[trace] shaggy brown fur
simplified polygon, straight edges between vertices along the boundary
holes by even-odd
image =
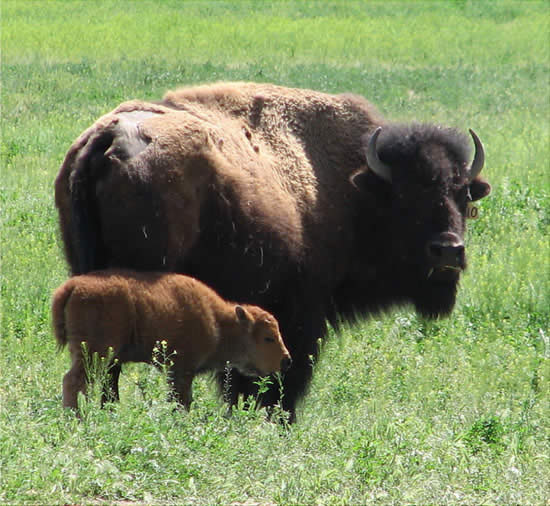
[[[304,259],[304,245],[322,241],[322,247],[309,250],[307,262],[314,262],[329,272],[342,266],[335,258],[328,265],[324,247],[333,249],[349,242],[349,232],[339,225],[351,219],[354,208],[337,204],[354,198],[354,191],[348,180],[350,175],[364,164],[360,136],[381,123],[374,108],[362,97],[329,95],[309,90],[284,88],[268,84],[242,83],[220,83],[167,93],[163,105],[133,101],[127,102],[100,119],[77,139],[69,151],[56,181],[56,199],[67,256],[75,274],[87,272],[99,265],[155,270],[161,267],[171,272],[196,243],[200,232],[201,209],[211,187],[215,186],[220,193],[236,195],[243,204],[240,210],[260,228],[267,225],[294,258]],[[97,201],[97,220],[106,224],[94,247],[84,248],[78,244],[77,232],[83,225],[73,213],[72,207],[90,196],[78,192],[92,190],[85,183],[89,178],[102,180],[93,193]],[[117,217],[110,212],[113,205],[118,206]],[[134,203],[130,206],[119,206],[119,202]],[[136,149],[128,148],[138,138]],[[102,247],[110,244],[109,253]]]
[[[238,305],[224,301],[211,289],[195,279],[183,275],[159,273],[141,273],[119,270],[106,270],[71,278],[55,291],[52,304],[52,316],[56,339],[61,348],[68,344],[73,366],[63,379],[63,405],[76,409],[78,391],[85,393],[86,379],[82,342],[86,342],[89,355],[96,353],[105,358],[111,352],[118,363],[113,364],[117,375],[111,378],[112,395],[118,400],[118,378],[120,364],[126,362],[150,362],[156,341],[165,341],[172,361],[171,378],[177,399],[188,409],[191,402],[191,386],[194,375],[203,371],[222,371],[228,362],[241,373],[250,376],[266,375],[286,368],[290,362],[290,356],[283,342],[276,319],[271,314],[256,306]]]
[[[258,83],[219,83],[168,92],[161,103],[126,102],[100,119],[79,137],[69,150],[56,181],[56,199],[67,260],[73,275],[112,266],[146,270],[164,270],[186,273],[204,281],[228,299],[257,304],[276,315],[295,364],[284,377],[284,407],[292,412],[311,378],[311,356],[317,355],[317,340],[326,334],[326,319],[334,323],[343,318],[370,314],[396,305],[413,304],[420,314],[431,317],[448,314],[453,308],[460,274],[467,264],[463,245],[467,201],[487,196],[491,187],[479,177],[469,178],[472,140],[453,129],[414,124],[401,127],[384,121],[364,98],[352,95],[335,95]],[[366,165],[366,146],[378,127],[382,127],[377,149],[380,160],[391,169],[390,183]],[[249,379],[233,374],[232,401],[241,393],[255,393],[255,386]],[[275,388],[263,396],[267,404],[278,402],[279,392]]]

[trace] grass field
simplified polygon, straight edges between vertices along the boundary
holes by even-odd
[[[0,503],[21,503],[358,504],[368,503],[547,504],[550,500],[549,360],[550,356],[549,132],[550,120],[550,9],[547,2],[466,1],[426,2],[331,2],[21,1],[1,2],[1,83],[0,263],[1,296],[0,359]],[[209,377],[196,381],[195,404],[187,415],[176,411],[167,400],[162,374],[143,365],[128,367],[122,378],[120,406],[101,411],[96,403],[85,404],[82,423],[61,408],[61,379],[68,366],[68,353],[58,354],[49,325],[50,293],[68,275],[59,243],[52,184],[69,144],[97,117],[129,98],[157,99],[176,86],[217,80],[257,80],[334,92],[350,91],[366,96],[390,119],[430,121],[476,130],[486,146],[486,176],[493,185],[492,195],[481,202],[481,219],[471,222],[467,241],[470,267],[463,280],[457,306],[450,319],[426,322],[408,308],[346,328],[323,343],[309,395],[300,404],[297,424],[288,429],[266,421],[262,411],[240,407],[228,418]]]

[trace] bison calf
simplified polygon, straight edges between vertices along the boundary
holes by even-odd
[[[60,348],[68,344],[73,365],[63,378],[63,406],[77,409],[78,391],[86,393],[86,375],[82,342],[86,342],[89,355],[96,352],[101,356],[112,355],[113,363],[109,370],[108,384],[103,391],[102,404],[108,397],[108,389],[114,400],[119,400],[118,381],[122,362],[150,362],[156,341],[165,340],[173,362],[169,376],[177,400],[188,409],[192,399],[191,387],[194,376],[202,371],[221,371],[229,363],[243,374],[250,376],[266,375],[289,367],[291,359],[280,334],[277,321],[271,314],[256,306],[235,304],[225,301],[210,288],[197,280],[183,275],[162,273],[141,273],[119,270],[104,270],[71,278],[59,287],[53,295],[52,316],[55,335]]]

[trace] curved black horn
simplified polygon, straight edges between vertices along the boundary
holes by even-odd
[[[385,164],[379,159],[376,147],[377,139],[381,131],[381,127],[378,127],[374,133],[369,140],[366,152],[366,158],[367,164],[370,170],[371,170],[382,179],[390,183],[392,183],[391,168]]]
[[[473,130],[469,128],[469,131],[473,139],[475,147],[475,152],[473,160],[471,164],[469,177],[470,181],[471,181],[477,177],[483,168],[485,159],[484,150],[483,146],[479,138]]]

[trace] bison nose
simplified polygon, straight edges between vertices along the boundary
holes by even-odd
[[[452,267],[463,268],[465,264],[465,256],[464,243],[457,234],[447,232],[428,242],[427,249],[428,257],[431,263],[435,267]]]
[[[292,359],[290,357],[286,357],[282,359],[281,364],[281,371],[284,372],[289,369],[292,363]]]

